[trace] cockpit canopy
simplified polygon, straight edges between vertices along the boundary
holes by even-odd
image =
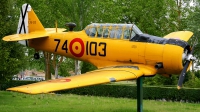
[[[91,23],[93,24],[88,25],[85,29],[86,34],[91,37],[101,38],[105,38],[120,39],[125,39],[130,40],[137,34],[142,34],[142,33],[138,27],[136,25],[132,24],[111,24],[107,23],[103,24],[95,23]]]
[[[97,23],[93,23],[89,25],[84,29],[86,33],[89,37],[96,38],[103,38],[116,39],[131,40],[129,41],[140,42],[152,43],[161,44],[166,44],[166,43],[168,39],[159,37],[146,34],[143,34],[139,28],[134,24],[111,24],[107,23],[103,24]]]

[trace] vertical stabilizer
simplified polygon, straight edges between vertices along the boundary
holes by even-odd
[[[33,10],[30,5],[26,3],[27,4],[23,4],[20,12],[20,16],[18,26],[17,33],[20,34],[24,34],[36,31],[45,31],[44,27],[43,26]]]
[[[45,31],[44,27],[43,26],[33,10],[29,4],[25,3],[26,4],[23,4],[21,8],[19,21],[18,23],[17,34],[27,34],[31,32],[38,31]],[[22,40],[24,41],[17,41],[21,44],[28,46],[28,41],[26,40]]]

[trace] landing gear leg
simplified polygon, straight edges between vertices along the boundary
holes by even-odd
[[[137,80],[137,112],[143,112],[143,77],[139,77]]]
[[[34,55],[34,59],[39,59],[40,57],[39,53],[37,51]]]

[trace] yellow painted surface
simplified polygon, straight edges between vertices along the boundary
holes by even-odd
[[[110,82],[109,78],[114,78],[118,81],[122,80],[135,79],[143,75],[146,76],[151,76],[157,73],[164,74],[179,74],[183,68],[182,62],[182,58],[183,48],[179,46],[164,44],[166,45],[159,44],[147,43],[135,42],[127,40],[119,40],[115,39],[103,38],[93,38],[86,36],[85,31],[73,32],[61,32],[55,33],[52,28],[43,33],[38,33],[20,34],[20,36],[16,38],[13,37],[13,35],[6,37],[3,39],[10,41],[10,40],[6,38],[14,38],[12,41],[16,40],[29,39],[29,46],[38,50],[50,52],[68,57],[77,59],[89,62],[100,68],[110,67],[115,66],[138,66],[140,70],[134,70],[126,68],[115,68],[111,70],[104,70],[99,72],[97,71],[57,80],[61,82],[56,82],[56,80],[41,82],[32,85],[28,85],[12,88],[10,88],[7,90],[18,91],[32,94],[43,93],[60,90],[73,88],[85,86]],[[157,62],[163,62],[164,68],[160,70],[156,70],[154,67]],[[66,79],[70,79],[72,82],[62,82]],[[42,36],[40,39],[38,35]]]
[[[174,32],[167,34],[169,35],[164,36],[164,38],[173,38],[182,40],[187,41],[192,37],[193,33],[194,32],[188,31],[176,31],[178,32]]]
[[[27,93],[31,94],[46,93],[54,91],[80,87],[92,85],[106,83],[108,83],[115,80],[116,81],[127,80],[131,79],[135,79],[143,75],[142,71],[131,68],[106,68],[98,70],[97,70],[80,75],[64,78],[53,80],[40,82],[38,83],[21,86],[7,89],[9,90]],[[145,69],[144,67],[143,69]]]
[[[148,43],[146,45],[145,53],[145,57],[146,61],[150,61],[155,63],[154,64],[157,62],[162,62],[163,54],[163,49],[165,45],[160,44]]]
[[[16,41],[25,40],[38,38],[47,37],[51,34],[56,32],[55,28],[49,28],[45,29],[45,31],[36,31],[26,34],[17,34],[6,36],[2,39],[5,41]],[[62,32],[66,30],[67,29],[60,28],[59,27],[58,32]]]
[[[182,61],[183,48],[179,47],[181,46],[169,45],[165,45],[163,55],[163,61],[166,73],[171,74],[179,74],[183,68]]]
[[[24,34],[16,34],[7,36],[2,39],[5,41],[15,41],[24,40],[37,38],[48,37],[48,34],[45,32],[32,32],[34,33]]]
[[[41,31],[45,31],[45,30],[43,26],[38,18],[32,8],[30,12],[28,12],[28,20],[29,34],[30,32]]]

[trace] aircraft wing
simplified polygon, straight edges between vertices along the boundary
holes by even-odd
[[[176,31],[178,32],[174,32],[167,34],[169,35],[164,36],[164,38],[173,38],[182,40],[187,41],[192,37],[193,33],[194,32],[186,31]]]
[[[49,35],[45,32],[30,32],[32,33],[24,34],[17,34],[6,36],[2,39],[5,41],[16,41],[25,40],[37,38],[48,37]]]
[[[58,79],[40,82],[22,86],[10,88],[6,90],[8,90],[26,93],[31,94],[48,93],[54,91],[63,90],[68,89],[81,87],[86,86],[99,84],[112,82],[126,80],[136,79],[139,77],[143,76],[144,74],[155,75],[156,72],[155,71],[154,67],[147,67],[144,65],[142,65],[140,69],[140,66],[118,66],[100,69],[90,72],[88,72],[84,74],[74,76]]]

